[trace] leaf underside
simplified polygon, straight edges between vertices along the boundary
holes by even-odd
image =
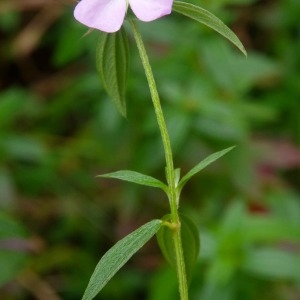
[[[187,277],[188,282],[190,282],[193,269],[198,259],[200,250],[200,241],[198,229],[194,223],[191,219],[184,215],[180,214],[181,230],[181,235],[185,266]],[[175,248],[173,238],[173,230],[166,226],[162,226],[157,233],[157,240],[160,248],[164,256],[171,266],[176,267],[176,259]],[[170,214],[164,216],[163,221],[170,221]]]

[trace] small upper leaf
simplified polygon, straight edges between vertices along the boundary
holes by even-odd
[[[97,265],[91,277],[88,285],[83,296],[82,300],[90,300],[94,298],[107,283],[126,262],[158,231],[161,226],[162,222],[161,220],[152,220],[139,228],[116,243],[111,249],[106,252]]]
[[[101,33],[96,54],[96,66],[104,87],[106,91],[122,115],[126,117],[126,109],[125,94],[129,65],[129,53],[128,40],[125,29],[122,26],[121,30],[114,33]]]
[[[173,6],[173,10],[179,13],[197,21],[211,28],[216,31],[222,35],[235,45],[246,57],[247,55],[246,50],[241,42],[234,32],[227,27],[221,20],[214,15],[208,11],[198,6],[189,3],[178,1],[174,1]]]
[[[136,183],[142,185],[160,188],[164,190],[165,191],[167,190],[167,186],[162,182],[152,177],[138,172],[127,170],[123,170],[115,172],[96,176],[98,177],[113,178],[118,179],[130,182]]]
[[[202,161],[193,168],[183,177],[179,183],[178,188],[179,191],[182,191],[181,190],[188,180],[194,175],[216,160],[218,159],[234,148],[236,146],[234,146],[215,153],[209,156]]]

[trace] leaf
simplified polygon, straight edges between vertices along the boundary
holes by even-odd
[[[176,169],[175,170],[175,186],[178,186],[178,184],[180,180],[180,174],[181,170],[182,169],[178,168]]]
[[[108,250],[100,260],[95,269],[91,277],[88,285],[83,296],[82,300],[88,300],[93,299],[108,282],[116,273],[132,256],[134,254],[158,231],[161,226],[162,222],[161,220],[152,220],[139,228],[116,243],[112,248]]]
[[[285,239],[289,240],[291,242],[298,242],[300,235],[300,229],[299,225],[291,224],[290,219],[282,219],[269,214],[265,215],[249,214],[244,217],[245,227],[245,232],[244,236],[252,242],[270,242],[279,242]]]
[[[30,243],[26,238],[26,231],[24,227],[20,224],[11,216],[7,214],[2,211],[0,211],[0,273],[0,287],[16,277],[26,266],[29,260],[29,255],[26,249],[26,245]]]
[[[234,148],[236,146],[234,146],[215,153],[209,156],[202,161],[193,168],[183,177],[179,183],[178,188],[179,191],[182,191],[181,190],[188,180],[194,175],[216,160],[218,159]]]
[[[197,228],[193,221],[184,215],[180,214],[182,244],[186,271],[188,281],[190,281],[192,272],[195,265],[199,257],[200,245],[199,233]],[[169,263],[174,267],[176,266],[176,261],[175,248],[173,240],[173,231],[167,226],[162,226],[157,234],[157,240],[160,248],[164,256]],[[170,222],[171,215],[167,214],[169,215],[164,216],[162,220]]]
[[[157,233],[157,241],[163,255],[168,262],[169,263],[173,266],[177,265],[176,264],[174,249],[173,239],[172,234],[172,229],[165,225],[160,228],[160,229]],[[170,218],[171,216],[172,215],[168,214],[162,218],[162,221],[170,222]]]
[[[125,29],[123,27],[115,33],[101,33],[97,47],[96,58],[96,66],[104,87],[106,91],[122,115],[126,117],[126,109],[125,94],[129,65],[129,52],[128,41]]]
[[[130,182],[136,183],[142,185],[160,188],[164,190],[165,191],[167,190],[167,186],[162,182],[152,177],[138,172],[127,170],[122,170],[116,172],[99,175],[96,177],[113,178],[118,179]]]
[[[254,249],[247,253],[243,266],[242,266],[244,270],[269,279],[279,279],[296,280],[300,280],[300,256],[290,251],[285,251],[280,249],[265,247],[266,248]]]
[[[174,1],[173,6],[174,11],[197,21],[207,26],[216,31],[222,35],[235,45],[246,57],[247,55],[246,51],[243,45],[239,39],[232,30],[227,27],[221,20],[214,15],[208,11],[198,6],[189,3],[178,1]]]

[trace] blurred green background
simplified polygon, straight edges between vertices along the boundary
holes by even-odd
[[[136,48],[131,37],[130,54],[131,58],[127,97],[128,119],[122,119],[104,91],[95,69],[95,50],[99,33],[95,31],[82,38],[87,29],[73,19],[72,11],[76,2],[65,0],[0,0],[0,300],[17,299],[67,300],[80,299],[97,261],[116,241],[150,219],[159,218],[168,212],[167,198],[159,191],[123,182],[95,178],[97,174],[129,168],[164,180],[164,157],[147,85]],[[181,211],[191,216],[200,229],[201,253],[190,288],[190,298],[197,300],[300,300],[300,4],[300,0],[194,0],[200,5],[214,13],[233,29],[245,45],[249,55],[246,59],[224,39],[209,29],[176,14],[148,24],[140,24],[155,74],[173,145],[176,166],[186,172],[207,155],[232,145],[238,145],[233,151],[192,179],[183,191]],[[126,299],[167,300],[178,299],[175,273],[164,261],[159,252],[156,241],[152,240],[120,271],[97,298],[108,300]]]

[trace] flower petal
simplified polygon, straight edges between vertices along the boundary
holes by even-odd
[[[126,10],[126,0],[81,0],[75,8],[74,13],[74,17],[80,22],[89,27],[97,29],[109,33],[118,31],[122,25],[125,16]]]
[[[163,16],[171,13],[172,8],[173,0],[129,0],[130,6],[137,18],[145,22],[152,21]]]

